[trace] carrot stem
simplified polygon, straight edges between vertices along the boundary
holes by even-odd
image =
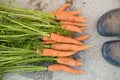
[[[51,45],[42,45],[44,49],[45,48],[51,48]]]
[[[35,29],[31,27],[25,26],[27,25],[21,24],[21,23],[11,19],[7,17],[4,17],[7,19],[17,24],[29,29],[39,33],[41,35],[46,36],[50,36],[45,32],[43,32]]]
[[[12,66],[10,67],[3,67],[5,68],[4,73],[7,73],[12,72],[17,73],[30,72],[39,71],[43,70],[47,70],[47,67],[39,66]]]

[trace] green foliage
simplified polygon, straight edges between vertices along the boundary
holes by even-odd
[[[35,54],[35,50],[38,49],[40,49],[42,53],[42,49],[46,47],[47,48],[51,47],[48,45],[43,45],[42,46],[40,37],[43,36],[48,36],[52,33],[57,33],[61,34],[65,36],[69,35],[71,32],[60,28],[60,22],[59,22],[55,20],[55,16],[50,14],[44,13],[39,11],[26,9],[13,6],[8,4],[0,3],[0,80],[2,80],[2,76],[4,73],[13,72],[32,72],[36,71],[45,70],[48,68],[44,66],[41,66],[43,63],[48,61],[52,63],[55,62],[56,59],[53,57],[43,57],[37,54]],[[40,66],[36,65],[33,66],[32,64],[38,62],[40,63]]]

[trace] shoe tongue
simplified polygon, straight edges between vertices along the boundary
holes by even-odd
[[[114,42],[110,44],[108,48],[109,48],[109,53],[108,51],[109,55],[109,56],[111,56],[111,58],[120,64],[120,42]]]

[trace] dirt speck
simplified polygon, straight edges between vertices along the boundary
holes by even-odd
[[[83,4],[86,4],[86,2],[83,2]]]
[[[31,5],[34,3],[34,0],[28,0],[30,1],[26,4]]]
[[[73,0],[66,0],[66,3],[72,4],[73,2]]]
[[[42,11],[44,9],[42,8],[41,7],[41,1],[40,1],[37,3],[36,3],[35,7],[36,6],[35,10],[39,10]]]

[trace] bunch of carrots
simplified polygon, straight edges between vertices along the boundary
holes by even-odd
[[[43,36],[42,39],[42,41],[43,39],[42,44],[48,47],[44,49],[43,48],[42,54],[38,48],[36,51],[36,53],[41,55],[44,56],[53,56],[58,57],[58,61],[57,59],[58,64],[55,64],[48,67],[48,70],[53,71],[57,71],[61,70],[71,73],[75,74],[84,73],[84,71],[82,70],[77,70],[69,68],[68,66],[79,66],[83,65],[83,63],[72,58],[69,57],[72,55],[73,55],[79,51],[84,50],[90,47],[92,47],[87,45],[86,45],[81,42],[89,38],[91,36],[87,34],[73,38],[69,36],[65,37],[59,34],[56,34],[52,33],[51,36],[47,37],[49,36]],[[80,14],[80,11],[76,11],[70,12],[63,11],[68,7],[72,5],[70,4],[65,4],[57,10],[50,13],[55,15],[57,20],[60,21],[61,25],[62,30],[63,29],[68,30],[75,33],[75,32],[80,33],[85,30],[87,26],[84,22],[86,22],[86,19],[84,17],[80,16],[77,15]],[[62,65],[63,64],[65,65]]]
[[[90,37],[90,35],[89,34],[85,34],[80,36],[75,37],[71,37],[71,34],[78,32],[81,33],[85,30],[87,26],[85,23],[87,21],[84,17],[80,16],[79,17],[80,11],[66,11],[64,10],[68,7],[72,5],[70,4],[65,4],[61,7],[55,11],[50,12],[49,14],[38,11],[25,9],[21,8],[15,7],[11,5],[1,3],[0,6],[0,64],[0,77],[4,74],[10,72],[31,72],[43,70],[56,71],[64,71],[69,73],[78,74],[85,72],[82,70],[78,70],[68,67],[71,66],[79,66],[83,65],[83,63],[72,58],[70,56],[75,54],[79,51],[84,50],[90,47],[92,47],[82,43],[82,42]],[[41,65],[48,61],[50,61],[52,64],[47,66]],[[40,66],[36,65],[31,65],[36,62],[40,62]],[[58,64],[53,64],[55,61]]]

